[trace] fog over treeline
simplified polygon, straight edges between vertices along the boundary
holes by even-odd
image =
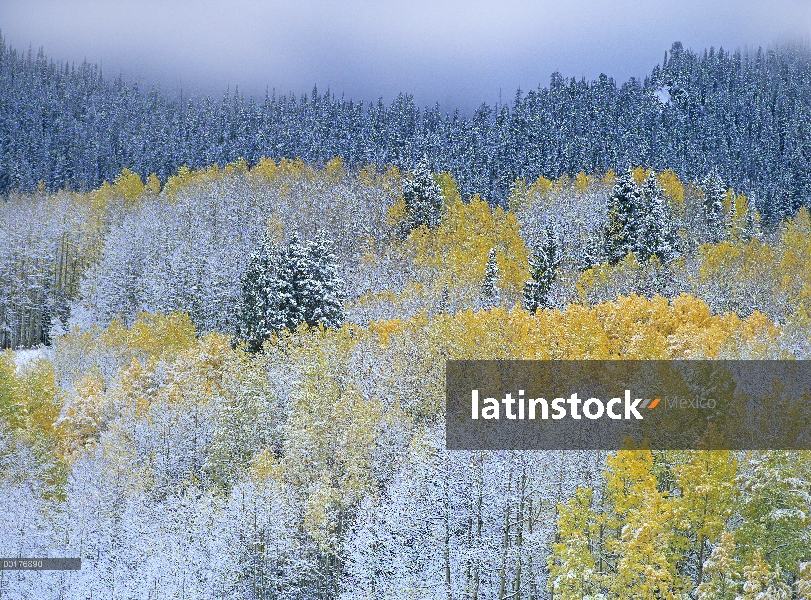
[[[77,66],[55,61],[41,52],[19,52],[0,41],[0,192],[31,191],[42,182],[46,189],[89,189],[129,168],[145,177],[154,172],[163,182],[183,164],[195,168],[216,163],[221,165],[242,158],[252,165],[262,158],[300,158],[317,166],[339,155],[350,168],[371,164],[409,168],[425,157],[433,171],[450,171],[465,197],[476,192],[495,204],[505,199],[516,180],[621,170],[639,165],[661,170],[669,167],[685,180],[697,180],[715,168],[727,184],[752,197],[767,223],[791,213],[811,196],[811,97],[806,93],[811,77],[809,46],[787,43],[770,50],[726,52],[712,48],[693,53],[677,41],[645,78],[618,82],[604,74],[592,81],[552,74],[548,84],[529,91],[518,90],[501,104],[480,106],[469,119],[438,105],[420,108],[406,89],[389,103],[355,101],[315,88],[309,93],[248,98],[234,91],[217,98],[204,95],[182,99],[159,90],[104,77],[99,66],[86,63]]]

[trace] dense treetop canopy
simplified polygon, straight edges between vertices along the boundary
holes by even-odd
[[[699,180],[714,168],[728,184],[752,197],[767,223],[790,214],[811,196],[811,59],[808,48],[791,46],[746,53],[710,49],[696,54],[677,42],[643,81],[633,79],[621,84],[604,75],[593,81],[568,79],[554,72],[548,85],[525,93],[518,89],[512,104],[482,105],[468,118],[437,105],[420,109],[406,92],[390,102],[357,102],[314,90],[301,96],[269,94],[259,99],[228,93],[218,100],[209,97],[173,99],[156,88],[145,91],[120,79],[106,79],[97,66],[56,64],[41,53],[19,54],[0,40],[0,192],[35,189],[40,181],[48,188],[92,189],[127,167],[144,177],[154,172],[163,182],[183,164],[192,168],[229,163],[241,158],[254,165],[261,157],[301,159],[319,165],[339,155],[349,167],[373,164],[411,168],[425,155],[433,171],[448,171],[456,178],[463,194],[479,193],[490,202],[503,202],[518,177],[528,181],[567,174],[623,171],[630,165],[643,164],[658,170],[670,168],[685,180]]]

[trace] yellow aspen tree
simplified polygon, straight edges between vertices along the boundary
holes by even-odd
[[[773,569],[764,560],[759,550],[754,553],[752,562],[744,567],[744,582],[742,588],[743,594],[739,596],[741,600],[789,600],[791,596],[791,591],[781,578],[781,569],[777,567]]]
[[[798,600],[811,600],[811,562],[804,562],[800,564],[799,569],[798,576],[795,582],[795,586],[796,596]]]
[[[621,598],[631,597],[654,600],[684,598],[685,580],[677,573],[673,546],[674,540],[671,509],[667,496],[657,489],[657,481],[653,471],[653,455],[644,443],[638,450],[631,441],[627,441],[624,448],[606,460],[606,491],[614,513],[606,523],[615,533],[614,539],[606,539],[606,547],[615,566],[611,574],[607,575],[608,587],[614,597]]]
[[[574,496],[566,503],[558,506],[557,536],[548,562],[549,570],[549,588],[556,600],[582,600],[599,597],[603,586],[603,574],[598,571],[598,567],[593,550],[599,535],[598,517],[592,507],[593,491],[587,488],[578,488]]]
[[[673,499],[675,524],[682,533],[686,548],[695,553],[697,560],[696,571],[694,575],[694,586],[700,586],[703,580],[703,567],[708,546],[714,543],[724,531],[727,521],[734,511],[736,498],[738,491],[735,481],[737,470],[737,461],[733,453],[727,450],[697,450],[688,452],[687,461],[674,468],[676,483],[681,495]]]
[[[739,563],[736,557],[736,547],[733,534],[725,531],[720,537],[719,543],[714,547],[704,566],[704,579],[698,586],[695,593],[697,600],[735,600],[738,596],[742,582],[742,575]]]

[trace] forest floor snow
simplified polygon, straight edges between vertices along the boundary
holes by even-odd
[[[42,346],[37,348],[16,350],[12,352],[16,365],[18,371],[30,363],[41,358],[50,358],[50,348]]]

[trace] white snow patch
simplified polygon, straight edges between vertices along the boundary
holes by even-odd
[[[41,358],[50,358],[50,348],[44,347],[37,347],[39,348],[17,350],[13,351],[13,356],[16,364],[17,372],[30,363]]]
[[[671,97],[670,95],[669,86],[664,86],[657,90],[655,94],[659,101],[663,104],[669,103]]]

